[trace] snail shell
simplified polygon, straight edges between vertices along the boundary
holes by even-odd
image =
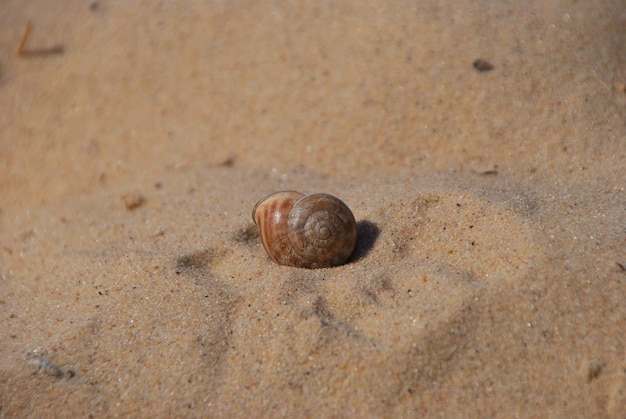
[[[293,191],[281,191],[266,196],[256,204],[252,212],[252,217],[259,229],[263,245],[270,257],[279,264],[307,268],[319,268],[341,265],[350,257],[356,245],[357,233],[356,222],[351,210],[339,199],[329,194],[319,193],[306,196],[301,193]]]

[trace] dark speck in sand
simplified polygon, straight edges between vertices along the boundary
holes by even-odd
[[[494,69],[494,65],[487,61],[483,59],[479,58],[474,61],[472,65],[473,65],[474,69],[482,73],[483,72],[488,72]]]

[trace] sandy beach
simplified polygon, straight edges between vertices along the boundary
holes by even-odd
[[[524,2],[478,1],[273,2],[267,1],[146,2],[9,0],[0,3],[0,417],[601,417],[626,418],[626,6],[621,0]],[[359,235],[355,252],[346,264],[334,268],[306,269],[277,265],[267,256],[250,213],[260,197],[278,190],[333,193],[355,213]]]

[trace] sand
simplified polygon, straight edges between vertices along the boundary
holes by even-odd
[[[178,2],[68,1],[13,1],[0,2],[0,417],[210,416],[215,417],[626,417],[626,15],[623,1],[575,2],[440,1],[304,2],[238,1]],[[255,202],[267,193],[284,189],[335,194],[350,206],[360,226],[355,255],[342,267],[314,270],[277,266],[264,252],[250,215]],[[17,52],[28,22],[33,26],[19,56]]]

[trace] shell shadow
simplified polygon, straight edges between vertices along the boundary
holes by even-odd
[[[357,222],[357,243],[354,251],[348,262],[353,263],[362,259],[369,254],[369,253],[373,248],[375,242],[379,236],[381,229],[375,224],[367,220],[364,220]]]

